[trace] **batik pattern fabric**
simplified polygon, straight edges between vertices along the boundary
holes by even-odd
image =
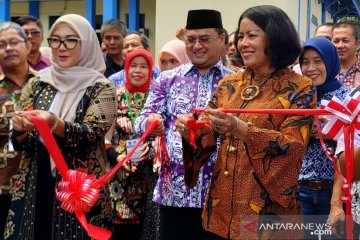
[[[238,114],[234,115],[249,125],[246,143],[233,137],[227,137],[220,135],[220,144],[210,186],[202,216],[204,229],[229,239],[248,239],[252,238],[265,239],[276,238],[276,234],[285,234],[281,231],[259,231],[255,233],[251,231],[246,231],[247,223],[253,224],[256,231],[258,224],[265,223],[268,216],[292,215],[300,214],[301,209],[298,197],[298,176],[308,140],[313,117],[308,116],[270,114]],[[212,107],[227,109],[291,109],[314,108],[316,104],[316,92],[311,80],[295,73],[286,67],[271,74],[264,75],[254,74],[250,69],[227,76],[219,82],[218,88],[212,97]],[[196,143],[200,151],[215,145],[218,135],[208,124],[197,130],[197,138]],[[260,90],[257,96],[252,100],[247,98],[250,91],[246,91],[250,85],[257,85]],[[202,117],[203,121],[207,117]]]
[[[9,142],[10,132],[10,121],[15,112],[21,110],[19,105],[17,101],[20,99],[21,92],[21,88],[3,74],[0,74],[0,141],[0,194],[10,194],[14,184],[12,177],[17,171],[22,155],[21,151],[16,151],[11,147],[11,143]],[[36,73],[29,69],[28,75],[28,79],[32,79],[35,78]],[[23,84],[26,85],[27,81]]]
[[[340,73],[338,77],[339,81],[341,81],[344,86],[348,88],[353,89],[360,85],[360,57],[358,57],[356,62],[355,63],[348,71],[349,71],[345,79],[344,78],[344,77],[346,73]]]
[[[117,89],[118,89],[124,86],[126,78],[125,71],[124,69],[120,71],[109,76],[108,79],[112,82],[113,82],[116,88]],[[156,79],[160,74],[160,71],[158,67],[154,66],[153,69],[152,80]]]
[[[13,140],[15,148],[23,149],[25,155],[20,164],[20,169],[14,177],[16,187],[12,195],[12,201],[4,237],[10,239],[35,240],[39,239],[62,240],[74,239],[78,240],[90,239],[73,213],[66,212],[60,208],[60,202],[56,200],[54,196],[55,184],[62,179],[56,171],[56,177],[51,176],[50,158],[36,130],[28,132],[27,138],[22,146]],[[88,174],[93,174],[99,179],[109,168],[106,158],[106,154],[104,146],[104,136],[114,120],[116,112],[115,90],[112,84],[102,83],[96,83],[95,85],[88,87],[78,105],[74,122],[65,122],[64,138],[60,138],[54,135],[69,169],[76,169],[80,168]],[[30,108],[44,110],[49,109],[57,91],[53,86],[37,80],[30,82],[23,90],[20,102],[24,109]],[[106,184],[100,191],[101,197],[86,215],[88,222],[97,226],[109,228],[111,215],[111,208],[108,188]]]
[[[164,120],[164,140],[170,159],[170,163],[165,166],[164,163],[161,167],[159,179],[155,188],[153,200],[162,205],[177,207],[182,207],[203,208],[205,197],[210,181],[215,157],[211,158],[200,171],[199,179],[193,188],[186,187],[184,180],[184,168],[182,138],[180,134],[176,129],[175,124],[176,116],[180,114],[186,114],[193,113],[193,108],[198,108],[202,109],[206,107],[212,93],[215,89],[219,80],[232,72],[223,66],[220,60],[219,62],[208,70],[205,74],[201,74],[196,66],[191,63],[184,64],[172,70],[162,72],[157,80],[153,80],[150,89],[150,93],[143,110],[137,120],[135,125],[137,133],[141,134],[145,131],[149,114],[154,113],[160,114]]]
[[[352,197],[351,208],[351,212],[353,219],[353,221],[357,223],[358,224],[360,224],[360,181],[354,181],[351,186],[351,193]]]
[[[118,224],[140,224],[145,210],[145,205],[147,198],[149,180],[150,176],[155,175],[152,171],[152,160],[155,154],[150,154],[149,159],[145,162],[137,163],[137,169],[135,173],[130,173],[123,169],[119,169],[114,178],[111,180],[110,187],[112,206],[114,213],[113,223]],[[128,132],[120,127],[122,121],[132,125],[133,127],[132,118],[136,119],[144,105],[148,92],[137,92],[131,93],[123,87],[117,90],[118,110],[112,140],[112,146],[119,155],[127,155],[126,139],[139,138],[134,131]],[[130,114],[127,98],[130,101],[130,106],[132,110]]]
[[[317,131],[316,131],[310,135],[309,143],[307,147],[299,176],[299,180],[301,180],[333,181],[334,177],[334,168],[332,162],[327,158],[319,140]],[[335,96],[342,100],[350,93],[350,89],[344,87],[340,87],[339,89],[329,92],[324,95],[322,100],[331,100],[333,96]],[[336,141],[326,138],[325,137],[324,141],[327,148],[336,149]],[[319,107],[321,101],[317,101],[317,106]]]

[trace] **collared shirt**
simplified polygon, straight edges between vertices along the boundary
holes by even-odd
[[[181,134],[175,129],[175,122],[177,114],[185,114],[192,113],[193,108],[205,108],[211,98],[212,93],[217,86],[217,83],[226,75],[232,73],[232,71],[224,67],[220,60],[217,64],[212,67],[202,76],[197,67],[191,63],[184,64],[172,70],[162,72],[158,78],[151,83],[149,95],[143,110],[136,121],[136,130],[138,134],[142,134],[146,130],[147,119],[150,113],[157,113],[161,115],[164,120],[164,132],[165,142],[170,159],[170,166],[171,170],[169,174],[161,171],[160,176],[154,191],[154,201],[163,205],[177,207],[187,207],[202,208],[204,204],[206,193],[211,180],[212,172],[216,157],[213,155],[209,161],[204,165],[200,172],[197,184],[192,189],[186,186],[184,180],[184,167],[182,141]]]
[[[320,142],[318,138],[314,136],[311,136],[307,147],[302,165],[299,176],[298,180],[332,181],[334,178],[334,171],[333,164],[329,160],[325,154]],[[325,94],[322,99],[318,99],[317,105],[319,106],[321,100],[330,100],[334,96],[335,96],[342,100],[350,93],[350,89],[348,89],[343,86],[342,87],[334,91],[329,92]],[[324,139],[326,147],[330,148],[335,149],[336,145],[336,141],[329,139]]]
[[[28,62],[31,68],[37,71],[41,70],[42,69],[46,68],[52,65],[49,59],[49,58],[42,54],[40,54],[40,56],[36,63],[34,65],[29,62]]]
[[[10,120],[13,115],[15,111],[19,110],[16,102],[20,99],[21,89],[25,86],[25,82],[22,87],[17,85],[12,81],[6,77],[2,72],[0,75],[0,194],[9,194],[13,186],[13,181],[10,181],[11,177],[17,172],[20,161],[22,156],[21,152],[17,152],[12,149],[9,141],[10,125]],[[35,77],[37,73],[29,68],[28,76],[28,80]],[[8,88],[10,88],[10,93]]]
[[[117,89],[121,88],[125,83],[126,78],[125,74],[125,70],[124,69],[114,74],[107,78],[112,82],[113,82],[116,88]],[[160,71],[158,67],[154,66],[153,68],[152,79],[156,79],[160,74]]]
[[[345,73],[340,73],[338,77],[338,80],[342,82],[345,87],[350,88],[354,88],[360,85],[360,59],[358,56],[357,60],[353,66]],[[345,80],[344,78],[345,75]]]
[[[106,77],[108,77],[122,70],[123,70],[123,66],[116,64],[111,57],[107,54],[104,57],[104,58],[106,65],[106,69],[104,75]]]

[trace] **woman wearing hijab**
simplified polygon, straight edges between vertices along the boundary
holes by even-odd
[[[151,140],[143,145],[143,148],[135,153],[130,163],[125,164],[117,173],[110,185],[112,207],[114,214],[113,222],[114,230],[114,239],[128,240],[147,239],[156,239],[158,224],[158,208],[151,202],[153,189],[157,179],[157,174],[153,172],[153,160],[155,155]],[[152,73],[153,65],[153,60],[150,52],[144,49],[139,49],[129,53],[125,58],[124,67],[126,78],[124,86],[117,90],[118,106],[118,113],[116,122],[106,135],[106,147],[109,160],[113,166],[122,159],[140,137],[134,132],[134,124],[136,119],[139,115],[148,96]],[[150,219],[146,225],[146,233],[143,229],[144,218],[149,215]]]
[[[332,194],[332,190],[334,177],[334,169],[332,163],[326,156],[322,148],[316,132],[316,128],[314,125],[309,141],[299,176],[300,194],[301,207],[304,215],[310,215],[314,216],[319,215],[318,221],[325,223],[330,210],[330,202]],[[336,48],[331,41],[323,37],[315,37],[306,42],[300,55],[299,60],[300,65],[303,75],[311,79],[317,90],[317,106],[319,107],[321,100],[329,100],[334,96],[343,99],[349,92],[336,78],[340,71],[340,63]],[[335,149],[336,145],[336,141],[329,139],[324,139],[326,146]],[[306,239],[311,238],[310,232],[306,232]],[[309,219],[305,216],[305,220],[311,221],[316,219]]]
[[[52,67],[38,79],[31,82],[24,88],[20,101],[23,108],[28,110],[15,115],[12,119],[13,123],[13,130],[12,139],[16,149],[24,149],[26,156],[22,161],[15,185],[18,186],[13,194],[12,203],[4,239],[65,239],[90,239],[73,213],[66,212],[60,208],[60,202],[55,199],[55,185],[61,178],[47,152],[41,139],[30,118],[34,115],[39,115],[46,120],[61,150],[69,169],[81,168],[88,174],[93,174],[98,178],[106,172],[106,154],[104,150],[104,135],[113,123],[116,112],[115,90],[113,85],[103,76],[105,65],[95,32],[87,20],[81,16],[74,14],[69,14],[61,17],[54,23],[49,32],[48,43],[52,50],[51,59]],[[98,226],[106,225],[110,217],[110,205],[108,188],[102,187],[101,192],[101,197],[86,216],[89,223]]]
[[[186,51],[186,47],[184,42],[179,40],[171,40],[164,45],[159,54],[159,59],[158,64],[161,72],[166,70],[170,70],[181,65],[182,64],[188,63],[190,61],[187,55]]]

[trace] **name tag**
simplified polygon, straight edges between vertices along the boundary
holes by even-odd
[[[134,138],[132,139],[127,139],[126,141],[126,145],[127,155],[130,152],[137,143],[139,140],[139,138]],[[132,162],[138,162],[140,161],[141,149],[140,151],[141,147],[140,145],[138,149],[137,148],[133,155],[131,159]]]

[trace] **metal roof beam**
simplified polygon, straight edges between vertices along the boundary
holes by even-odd
[[[359,0],[352,0],[353,3],[357,11],[358,16],[360,16],[360,4]]]
[[[332,5],[338,2],[338,0],[325,0],[325,3],[324,4],[326,9],[330,7]]]

